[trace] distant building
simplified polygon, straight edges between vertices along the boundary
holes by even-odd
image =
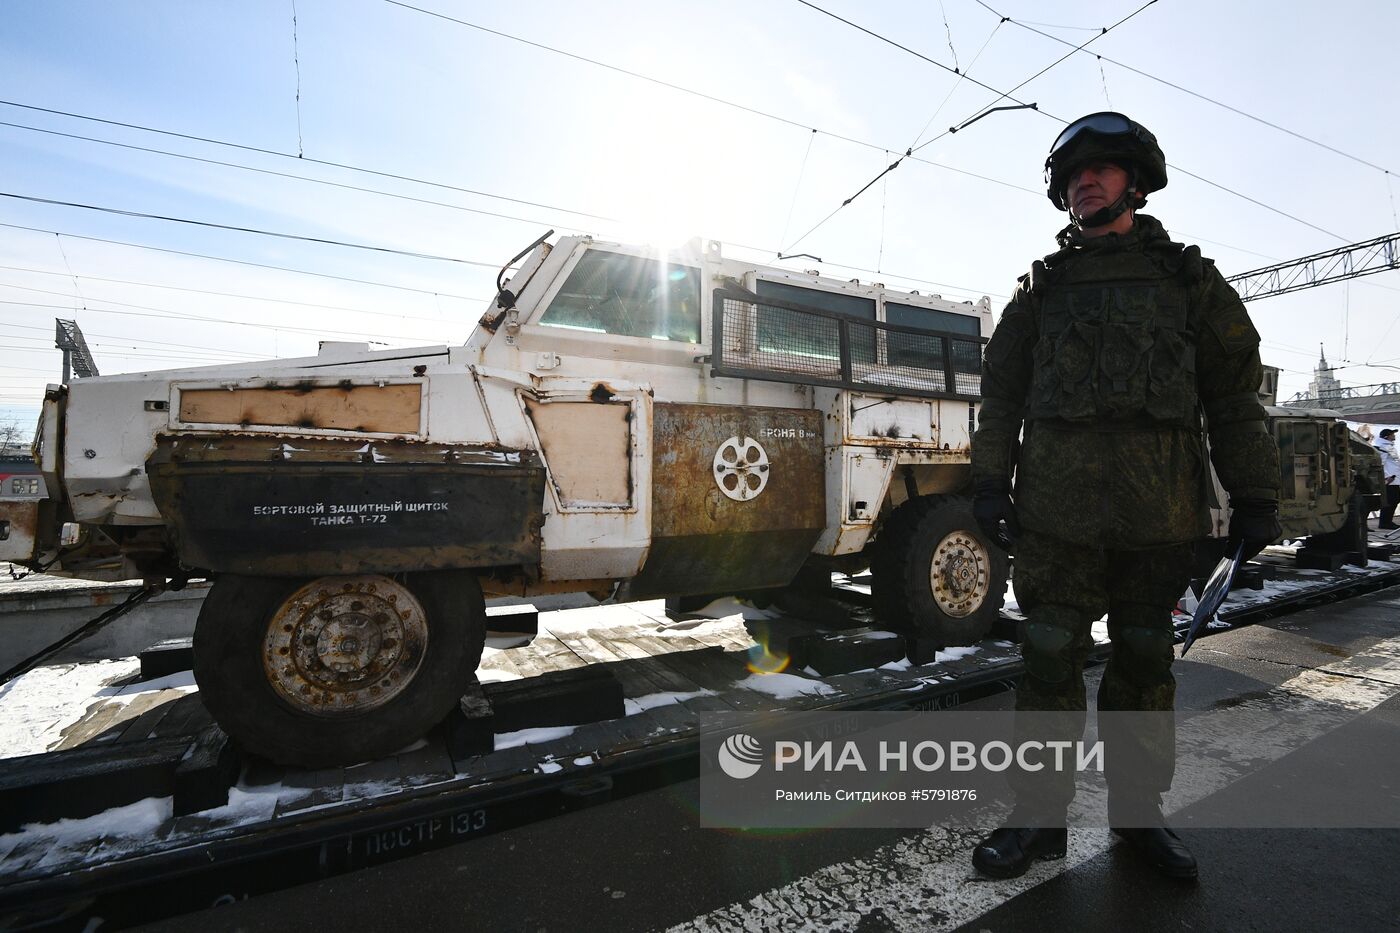
[[[1388,383],[1349,387],[1343,386],[1334,374],[1335,370],[1328,362],[1323,351],[1306,390],[1278,403],[1285,407],[1312,408],[1324,408],[1337,411],[1352,421],[1386,424],[1400,423],[1400,383]],[[1272,377],[1266,366],[1260,396],[1267,399],[1270,388],[1277,390],[1277,376]]]
[[[1339,399],[1343,396],[1342,386],[1333,374],[1333,369],[1328,363],[1320,346],[1320,360],[1315,368],[1314,379],[1308,383],[1307,395],[1313,399],[1323,401],[1330,399]]]

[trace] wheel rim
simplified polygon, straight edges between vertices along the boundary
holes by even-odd
[[[974,613],[982,606],[990,592],[990,554],[986,546],[968,532],[956,531],[944,536],[935,549],[930,568],[930,586],[937,606],[945,615],[955,618],[964,618]]]
[[[280,605],[270,621],[264,644],[264,668],[271,686],[280,698],[298,710],[318,716],[351,716],[383,705],[402,693],[413,680],[424,660],[428,636],[426,616],[421,604],[406,587],[386,576],[322,577],[298,589]]]

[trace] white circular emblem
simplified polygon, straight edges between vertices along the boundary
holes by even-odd
[[[741,780],[752,776],[760,770],[762,759],[762,745],[757,739],[745,733],[737,733],[728,737],[721,746],[717,755],[719,764],[724,773],[732,778]]]
[[[721,444],[713,460],[714,478],[722,493],[733,500],[746,501],[757,497],[764,489],[768,481],[770,465],[764,448],[752,438],[733,436]]]

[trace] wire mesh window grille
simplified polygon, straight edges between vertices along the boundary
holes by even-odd
[[[830,386],[863,391],[893,390],[902,394],[978,400],[983,337],[865,320],[801,304],[757,295],[732,287],[715,290],[712,366],[717,375]]]

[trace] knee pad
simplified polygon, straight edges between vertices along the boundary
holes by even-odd
[[[1169,629],[1126,626],[1119,630],[1114,648],[1115,660],[1126,678],[1140,685],[1156,684],[1169,679],[1173,655],[1174,635]]]
[[[1073,670],[1071,658],[1071,646],[1074,640],[1074,633],[1069,629],[1052,623],[1031,621],[1027,623],[1025,639],[1022,646],[1022,653],[1027,672],[1034,678],[1048,684],[1058,684],[1069,680]]]

